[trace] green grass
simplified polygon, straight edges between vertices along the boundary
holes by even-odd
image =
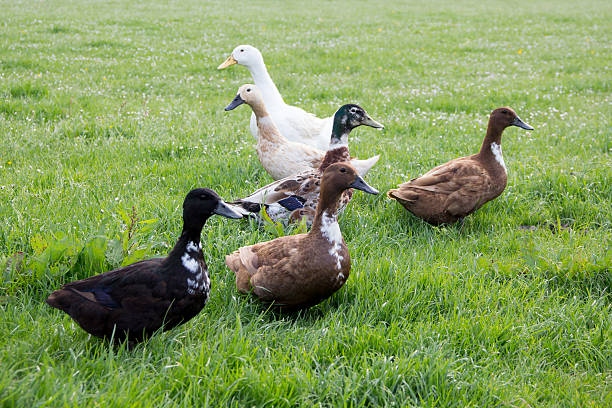
[[[503,1],[367,2],[318,2],[305,8],[300,3],[251,1],[245,4],[195,1],[165,2],[12,2],[0,0],[0,406],[36,407],[283,406],[612,406],[612,296],[611,245],[612,213],[611,5],[609,1]],[[510,181],[504,194],[467,219],[463,227],[434,228],[409,215],[396,202],[359,193],[339,221],[354,265],[346,286],[323,304],[295,316],[280,316],[265,310],[256,300],[238,295],[223,256],[240,246],[274,238],[274,231],[243,222],[212,218],[203,231],[204,252],[212,275],[213,295],[203,311],[183,327],[158,335],[129,352],[90,337],[63,314],[42,303],[46,295],[66,281],[87,276],[127,262],[167,252],[181,228],[180,206],[186,193],[195,186],[211,187],[227,198],[242,196],[271,180],[258,163],[248,126],[249,110],[222,111],[241,84],[252,81],[244,66],[217,72],[216,67],[242,42],[262,50],[271,74],[286,100],[320,116],[330,116],[342,103],[357,102],[386,127],[382,132],[359,128],[352,134],[351,152],[360,157],[383,156],[366,181],[383,191],[440,163],[479,149],[491,109],[508,104],[536,130],[507,129],[502,143]]]

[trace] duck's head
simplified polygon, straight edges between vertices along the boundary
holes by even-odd
[[[356,127],[363,125],[372,127],[378,129],[383,129],[384,126],[371,118],[367,112],[361,107],[355,104],[346,104],[338,109],[334,116],[333,128],[331,138],[331,145],[338,144],[348,144],[348,134]]]
[[[356,169],[352,165],[347,162],[340,162],[331,165],[324,171],[321,182],[320,193],[323,196],[327,192],[334,192],[338,194],[347,189],[354,188],[370,194],[379,194],[379,191],[367,184],[363,178],[359,176]]]
[[[245,84],[240,87],[237,94],[230,104],[225,107],[226,111],[232,110],[238,106],[245,103],[251,106],[263,102],[263,98],[261,92],[255,85],[251,84]]]
[[[516,126],[528,130],[533,130],[534,128],[527,124],[522,121],[518,116],[514,110],[508,107],[496,108],[491,114],[489,120],[497,129],[504,129],[510,126]]]
[[[247,67],[247,68],[256,66],[257,65],[263,64],[263,59],[262,55],[258,49],[252,46],[248,45],[240,45],[235,48],[225,62],[218,66],[218,69],[223,69],[235,64],[239,64]]]
[[[183,218],[184,226],[190,228],[201,228],[209,217],[215,214],[234,219],[242,218],[242,216],[227,205],[218,195],[215,191],[205,188],[198,188],[190,191],[185,198],[183,205]]]

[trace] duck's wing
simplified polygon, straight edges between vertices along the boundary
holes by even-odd
[[[398,189],[389,190],[388,196],[405,204],[427,201],[430,208],[439,206],[441,211],[446,211],[452,214],[463,215],[469,213],[484,203],[492,188],[492,180],[486,169],[476,162],[467,158],[460,158],[436,167],[425,174],[400,185]]]
[[[164,258],[155,258],[142,261],[105,273],[65,284],[61,289],[52,293],[47,300],[50,305],[63,310],[67,305],[66,301],[76,295],[87,301],[95,303],[106,308],[117,309],[122,308],[125,300],[137,297],[144,298],[156,298],[164,294],[165,283],[159,279],[158,270]]]
[[[316,206],[316,201],[318,198],[321,176],[319,172],[314,170],[281,179],[267,185],[257,190],[248,196],[234,201],[230,205],[240,208],[238,210],[244,215],[259,213],[262,205],[266,208],[271,218],[275,221],[279,221],[288,219],[293,211],[306,207]]]
[[[260,139],[257,146],[257,152],[260,162],[268,174],[276,180],[280,179],[311,170],[318,169],[326,153],[309,145],[304,143],[285,140],[279,143],[267,141],[263,144]]]
[[[159,258],[139,262],[119,269],[78,281],[69,283],[51,294],[46,301],[50,306],[60,309],[69,315],[86,331],[99,337],[110,337],[114,333],[117,338],[123,338],[128,331],[133,334],[134,341],[140,339],[145,332],[149,333],[161,327],[172,301],[167,294],[166,280],[159,279],[158,269],[163,259]]]
[[[301,162],[308,168],[315,169],[319,167],[325,155],[325,151],[316,148],[308,144],[301,142],[290,141],[284,145],[280,146],[276,154],[291,162],[297,163]]]
[[[236,274],[236,285],[238,290],[243,293],[248,293],[252,291],[261,299],[265,301],[275,301],[284,293],[288,293],[290,287],[294,287],[299,276],[304,273],[304,257],[299,248],[300,243],[307,234],[280,237],[274,240],[240,248],[232,253],[226,256],[226,265]]]

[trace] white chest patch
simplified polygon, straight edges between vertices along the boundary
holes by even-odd
[[[200,268],[197,260],[190,256],[190,254],[186,252],[181,258],[182,263],[185,268],[192,273],[198,273]]]
[[[341,262],[344,258],[340,255],[340,251],[342,247],[342,243],[343,241],[340,229],[335,216],[331,216],[325,211],[322,217],[321,231],[323,236],[329,241],[331,245],[328,253],[336,259],[336,266],[339,271],[341,268]]]
[[[495,159],[503,168],[507,175],[507,171],[503,157],[501,145],[498,144],[494,142],[492,143],[491,144],[491,150],[493,154]]]
[[[201,243],[198,245],[191,241],[186,246],[186,253],[181,257],[182,265],[192,274],[187,280],[187,292],[192,295],[198,293],[208,293],[210,289],[210,280],[206,268],[202,269],[198,261],[195,257],[201,249]],[[193,257],[191,253],[193,253]]]
[[[186,251],[189,252],[196,252],[200,249],[202,248],[201,243],[199,243],[196,247],[196,245],[193,241],[189,241],[186,247]]]

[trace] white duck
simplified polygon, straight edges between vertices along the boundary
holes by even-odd
[[[322,163],[327,151],[320,150],[306,144],[287,140],[279,131],[267,110],[262,94],[256,85],[246,84],[239,88],[238,94],[224,110],[231,110],[244,103],[248,104],[252,109],[256,117],[256,122],[259,132],[256,149],[259,160],[266,171],[276,180],[318,168]],[[366,160],[352,158],[350,162],[358,172],[360,176],[364,176],[376,163],[380,156],[378,155]],[[371,122],[370,126],[378,128],[384,127],[368,117]],[[328,139],[328,148],[333,135],[331,130]]]
[[[265,65],[262,55],[258,49],[249,45],[240,45],[234,49],[229,57],[217,69],[223,69],[235,64],[244,65],[250,72],[254,82],[261,91],[266,108],[283,136],[289,140],[304,143],[325,150],[329,147],[330,138],[333,122],[333,116],[321,119],[297,107],[286,104],[269,74]],[[252,114],[250,122],[250,130],[255,138],[259,138],[259,131],[256,121],[255,114]]]

